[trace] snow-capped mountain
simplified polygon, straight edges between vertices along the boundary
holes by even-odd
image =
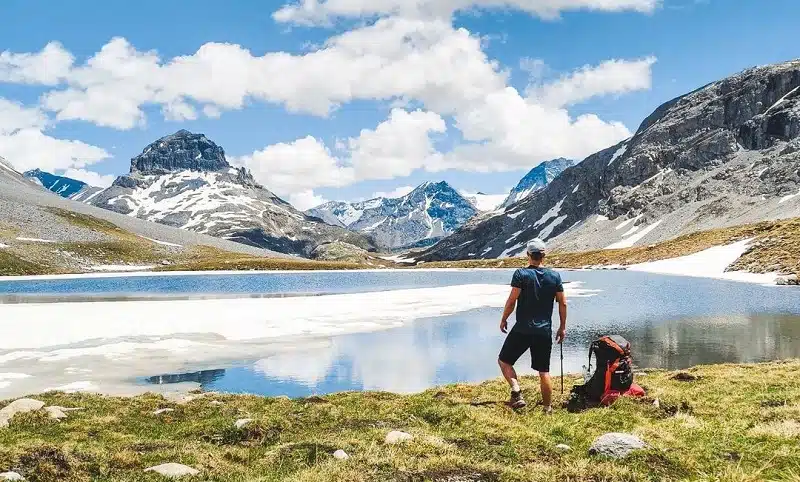
[[[329,202],[307,211],[308,215],[321,219],[330,224],[347,228],[370,236],[380,247],[394,249],[429,245],[450,234],[478,212],[474,205],[460,194],[447,183],[443,181],[436,183],[425,182],[407,195],[397,198],[377,198],[357,203]]]
[[[305,215],[256,182],[246,168],[234,168],[226,160],[224,150],[202,134],[195,134],[183,130],[162,138],[147,146],[142,153],[132,159],[130,173],[116,179],[112,186],[93,196],[88,203],[124,214],[280,252],[308,256],[318,244],[336,241],[342,241],[367,249],[373,248],[372,243],[363,235],[330,225]]]
[[[507,197],[505,194],[487,194],[480,192],[473,194],[466,193],[462,191],[461,193],[479,212],[489,212],[498,209]]]
[[[547,240],[551,246],[566,250],[611,249],[647,245],[696,231],[768,220],[800,216],[800,59],[780,64],[749,69],[665,103],[644,120],[634,136],[588,157],[577,165],[566,170],[543,189],[491,216],[473,219],[458,231],[416,258],[426,261],[516,256],[523,252],[526,240],[537,237]]]
[[[500,206],[505,208],[519,201],[544,188],[566,169],[576,164],[576,161],[564,158],[560,158],[543,162],[529,171],[510,192]]]
[[[91,186],[84,182],[74,179],[68,177],[55,175],[38,169],[25,171],[24,176],[31,181],[65,198],[84,202],[90,199],[94,195],[103,190],[102,188]]]

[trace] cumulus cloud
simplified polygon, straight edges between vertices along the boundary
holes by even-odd
[[[374,192],[372,196],[373,199],[381,197],[384,198],[399,198],[404,196],[410,193],[415,188],[412,186],[400,186],[391,191],[385,192],[382,191]]]
[[[49,42],[39,53],[22,53],[16,54],[9,51],[0,52],[0,82],[8,82],[28,84],[56,85],[66,77],[74,63],[74,57],[59,42]]]
[[[35,168],[51,171],[73,167],[80,168],[111,156],[104,149],[75,140],[58,139],[45,134],[44,130],[50,125],[46,115],[37,108],[26,107],[19,103],[0,98],[0,155],[13,164],[20,172]]]
[[[91,186],[106,188],[110,186],[117,177],[113,175],[102,175],[93,171],[82,169],[68,168],[63,174],[63,176],[82,181]]]
[[[454,12],[469,9],[495,9],[504,8],[518,10],[547,19],[557,18],[562,11],[591,10],[616,12],[621,11],[653,12],[661,0],[299,0],[285,6],[273,14],[273,18],[277,21],[309,26],[329,24],[339,18],[357,18],[393,15],[450,18]]]
[[[656,61],[655,57],[648,57],[643,59],[630,61],[616,59],[606,61],[597,66],[586,66],[551,83],[528,87],[528,94],[532,99],[546,105],[558,107],[576,104],[595,97],[612,94],[622,94],[639,90],[645,90],[651,88],[651,68]]]
[[[289,194],[288,200],[293,206],[302,211],[304,211],[328,202],[323,196],[315,194],[312,190],[307,190]]]

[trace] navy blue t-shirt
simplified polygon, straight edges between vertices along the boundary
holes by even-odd
[[[552,336],[552,317],[555,297],[557,292],[563,292],[563,285],[560,275],[551,269],[540,267],[529,267],[516,270],[512,278],[511,286],[522,290],[518,299],[516,309],[516,323],[511,330],[526,334],[538,334]]]

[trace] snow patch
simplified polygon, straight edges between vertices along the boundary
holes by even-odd
[[[138,266],[124,265],[95,265],[88,268],[93,271],[110,272],[125,272],[146,271],[155,268],[155,265],[142,265]]]
[[[613,163],[620,157],[626,153],[627,149],[627,143],[621,146],[613,155],[611,159],[608,164],[609,166]]]
[[[796,197],[800,196],[800,191],[798,191],[798,193],[792,195],[788,195],[783,197],[779,200],[779,204],[781,204],[790,200]]]
[[[553,218],[555,218],[560,214],[560,210],[566,198],[565,197],[552,207],[545,213],[544,212],[543,216],[532,226],[537,227],[542,224]]]
[[[21,241],[27,242],[44,243],[52,244],[53,243],[57,243],[57,241],[49,240],[34,238],[21,237],[17,237],[16,240]]]
[[[597,215],[594,222],[599,223],[604,221],[608,221],[609,219],[608,217],[601,215]]]
[[[142,237],[142,238],[157,244],[160,245],[174,247],[183,247],[182,245],[178,244],[171,243],[150,238],[143,236],[139,236]]]
[[[616,226],[615,230],[619,230],[624,228],[630,224],[635,222],[639,220],[642,216],[643,215],[639,215],[634,218],[630,219],[627,220]]]
[[[515,219],[526,212],[523,210],[512,214],[507,214],[507,217],[513,219]]]
[[[577,184],[572,191],[573,194],[577,192],[579,190],[580,186],[580,184]]]
[[[78,381],[71,383],[54,388],[50,388],[43,390],[43,392],[54,391],[59,391],[67,393],[83,392],[90,391],[98,391],[98,387],[90,381]]]
[[[736,281],[774,284],[777,273],[757,274],[742,272],[727,272],[726,269],[743,255],[747,250],[753,239],[747,239],[732,244],[713,247],[694,254],[670,259],[632,265],[626,268],[630,271],[637,271],[658,274],[675,275],[695,277],[704,277]]]
[[[627,248],[631,247],[648,234],[658,227],[663,221],[660,220],[623,240],[608,246],[603,249],[616,249]]]
[[[764,112],[764,114],[768,114],[770,111],[784,103],[787,98],[796,92],[800,89],[800,86],[797,87],[789,92]]]
[[[1,243],[0,244],[0,249],[8,248],[11,246]]]
[[[562,215],[554,220],[543,229],[540,232],[538,237],[543,240],[546,240],[551,235],[553,230],[564,221],[567,217],[566,215]]]

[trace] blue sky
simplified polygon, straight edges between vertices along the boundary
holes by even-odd
[[[227,5],[209,1],[79,2],[6,0],[0,4],[0,102],[0,154],[22,169],[37,166],[90,178],[126,173],[131,158],[157,138],[182,128],[205,133],[223,147],[234,162],[249,166],[263,184],[304,208],[322,199],[357,199],[440,178],[463,190],[502,193],[540,161],[556,156],[581,157],[626,137],[661,102],[748,67],[800,57],[796,40],[800,3],[794,0],[618,0],[613,12],[599,8],[600,0],[581,0],[587,9],[559,11],[555,20],[541,10],[564,3],[557,0],[507,0],[505,9],[482,9],[490,0],[385,0],[400,7],[361,16],[346,9],[367,0],[341,0],[327,5],[303,0],[328,16],[307,19],[279,1],[238,1]],[[161,68],[180,56],[192,56],[208,42],[228,45],[181,70]],[[91,64],[85,63],[115,38],[125,40],[112,55]],[[347,54],[338,54],[304,62],[303,56],[328,49]],[[228,78],[208,89],[207,69]],[[423,38],[405,52],[404,37],[418,33]],[[284,69],[277,55],[278,51],[293,56]],[[244,50],[250,51],[240,63],[228,62]],[[182,114],[162,113],[171,102]],[[612,69],[602,68],[611,59],[620,62]],[[50,41],[59,47],[42,53]],[[589,114],[594,121],[578,121]]]

